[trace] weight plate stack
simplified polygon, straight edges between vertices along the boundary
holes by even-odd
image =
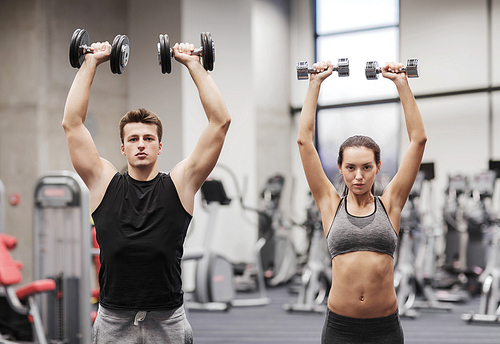
[[[376,61],[370,61],[366,63],[365,74],[367,79],[371,80],[372,79],[378,79],[379,77],[378,73],[377,75],[377,70],[379,67],[378,62]]]
[[[83,29],[76,29],[73,34],[70,43],[70,49],[69,53],[70,65],[74,68],[80,68],[85,58],[85,54],[82,52],[80,47],[84,45],[88,46],[90,43],[89,35],[87,31]]]
[[[163,74],[167,73],[170,74],[172,66],[170,48],[169,37],[166,33],[165,35],[160,34],[159,39],[159,53],[158,57],[159,59],[159,63],[161,67],[161,70]]]
[[[208,46],[209,50],[209,54],[208,59],[209,57],[209,64],[208,62],[209,68],[209,70],[212,71],[214,67],[215,59],[215,47],[211,34],[208,32],[206,32]]]

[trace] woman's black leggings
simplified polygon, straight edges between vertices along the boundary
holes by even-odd
[[[385,317],[368,319],[360,319],[347,317],[339,315],[327,310],[326,318],[322,334],[321,344],[400,344],[404,343],[404,335],[397,310],[394,314]]]

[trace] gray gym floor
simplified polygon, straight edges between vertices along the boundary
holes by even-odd
[[[260,307],[233,308],[226,312],[211,312],[189,311],[189,319],[194,331],[195,344],[212,343],[256,343],[319,344],[325,314],[297,313],[288,313],[282,309],[282,304],[293,302],[296,297],[288,292],[287,285],[267,290],[272,304]],[[454,309],[450,312],[440,312],[422,311],[420,317],[416,319],[402,319],[406,344],[457,344],[461,343],[478,344],[500,344],[500,325],[468,324],[461,320],[461,314],[472,311],[477,311],[479,306],[479,299],[474,299],[465,304],[454,304]]]

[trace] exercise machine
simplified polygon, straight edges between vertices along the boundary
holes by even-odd
[[[495,180],[495,171],[478,173],[469,178],[459,175],[450,177],[447,199],[444,210],[443,216],[447,226],[445,257],[445,267],[451,275],[439,281],[440,285],[452,283],[462,285],[472,295],[478,295],[481,291],[479,277],[485,267],[485,252],[487,247],[490,210]]]
[[[491,234],[491,238],[487,252],[487,256],[486,267],[479,277],[478,281],[482,284],[479,308],[478,314],[474,312],[463,314],[461,318],[468,323],[474,322],[487,323],[493,323],[500,324],[500,233],[500,219],[498,205],[489,211],[489,217],[488,221]],[[490,186],[495,183],[497,175],[495,171],[488,171],[488,173],[482,173],[481,180],[486,187]],[[495,191],[498,192],[497,187]]]
[[[22,278],[21,271],[22,263],[14,261],[11,256],[9,251],[13,250],[17,244],[17,238],[0,232],[0,296],[5,297],[9,306],[9,310],[4,310],[2,315],[10,315],[9,322],[12,326],[2,323],[0,334],[0,344],[7,343],[14,343],[7,340],[7,336],[13,340],[22,340],[27,338],[20,338],[14,322],[17,314],[22,320],[23,316],[31,325],[32,330],[31,334],[34,338],[36,343],[41,344],[48,344],[36,299],[37,294],[53,291],[56,286],[54,280],[50,279],[36,280],[19,288],[15,289],[15,285],[21,282]]]
[[[235,297],[233,277],[233,268],[231,263],[224,257],[213,252],[211,246],[219,208],[230,203],[230,200],[218,185],[220,182],[212,180],[206,180],[201,188],[202,198],[204,207],[209,213],[209,217],[207,226],[203,234],[203,246],[201,250],[192,250],[186,249],[184,260],[196,260],[195,283],[195,288],[186,300],[186,307],[190,310],[218,310],[223,311],[228,310],[231,306],[231,302]]]
[[[265,243],[261,250],[261,260],[264,272],[264,276],[268,285],[272,286],[276,286],[290,281],[297,271],[297,254],[290,238],[291,233],[291,223],[284,216],[280,208],[280,202],[284,184],[284,177],[278,174],[269,178],[261,194],[261,209],[258,210],[259,222],[259,238],[265,238]]]
[[[34,195],[33,238],[34,248],[34,279],[53,279],[57,285],[54,292],[45,294],[40,298],[41,314],[48,339],[51,343],[91,343],[91,283],[90,276],[91,252],[91,231],[89,197],[88,189],[76,173],[68,171],[58,171],[49,173],[39,178],[36,184]]]
[[[257,271],[258,285],[260,296],[257,298],[236,299],[236,294],[234,278],[234,267],[226,258],[213,252],[211,248],[217,219],[218,212],[221,206],[226,206],[230,204],[231,200],[227,195],[221,181],[212,179],[205,181],[201,188],[202,199],[204,208],[208,211],[209,215],[208,223],[203,236],[203,248],[200,250],[186,250],[183,260],[194,260],[197,262],[195,276],[195,288],[186,302],[187,309],[210,310],[227,310],[231,307],[258,306],[269,304],[270,301],[266,294],[265,284],[260,261],[256,264]],[[254,251],[255,256],[259,261],[260,257],[258,253],[263,244],[262,242],[258,242]]]
[[[401,215],[400,239],[398,259],[395,269],[394,278],[398,301],[400,316],[414,318],[420,315],[417,309],[439,310],[452,311],[452,305],[439,301],[432,284],[433,271],[436,257],[435,246],[436,227],[424,213],[420,198],[426,181],[426,173],[421,170],[418,174],[407,201]]]
[[[307,261],[302,272],[299,285],[297,302],[283,305],[283,308],[287,311],[292,312],[296,311],[325,313],[326,309],[325,299],[327,300],[332,280],[331,259],[328,249],[322,223],[321,215],[313,199],[307,210],[307,217],[304,225],[308,235],[309,243],[307,251]]]

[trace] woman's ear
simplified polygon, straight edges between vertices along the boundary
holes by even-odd
[[[341,165],[338,165],[338,168],[340,175],[343,175]]]
[[[379,174],[381,167],[381,160],[377,165],[376,175],[377,174]]]

